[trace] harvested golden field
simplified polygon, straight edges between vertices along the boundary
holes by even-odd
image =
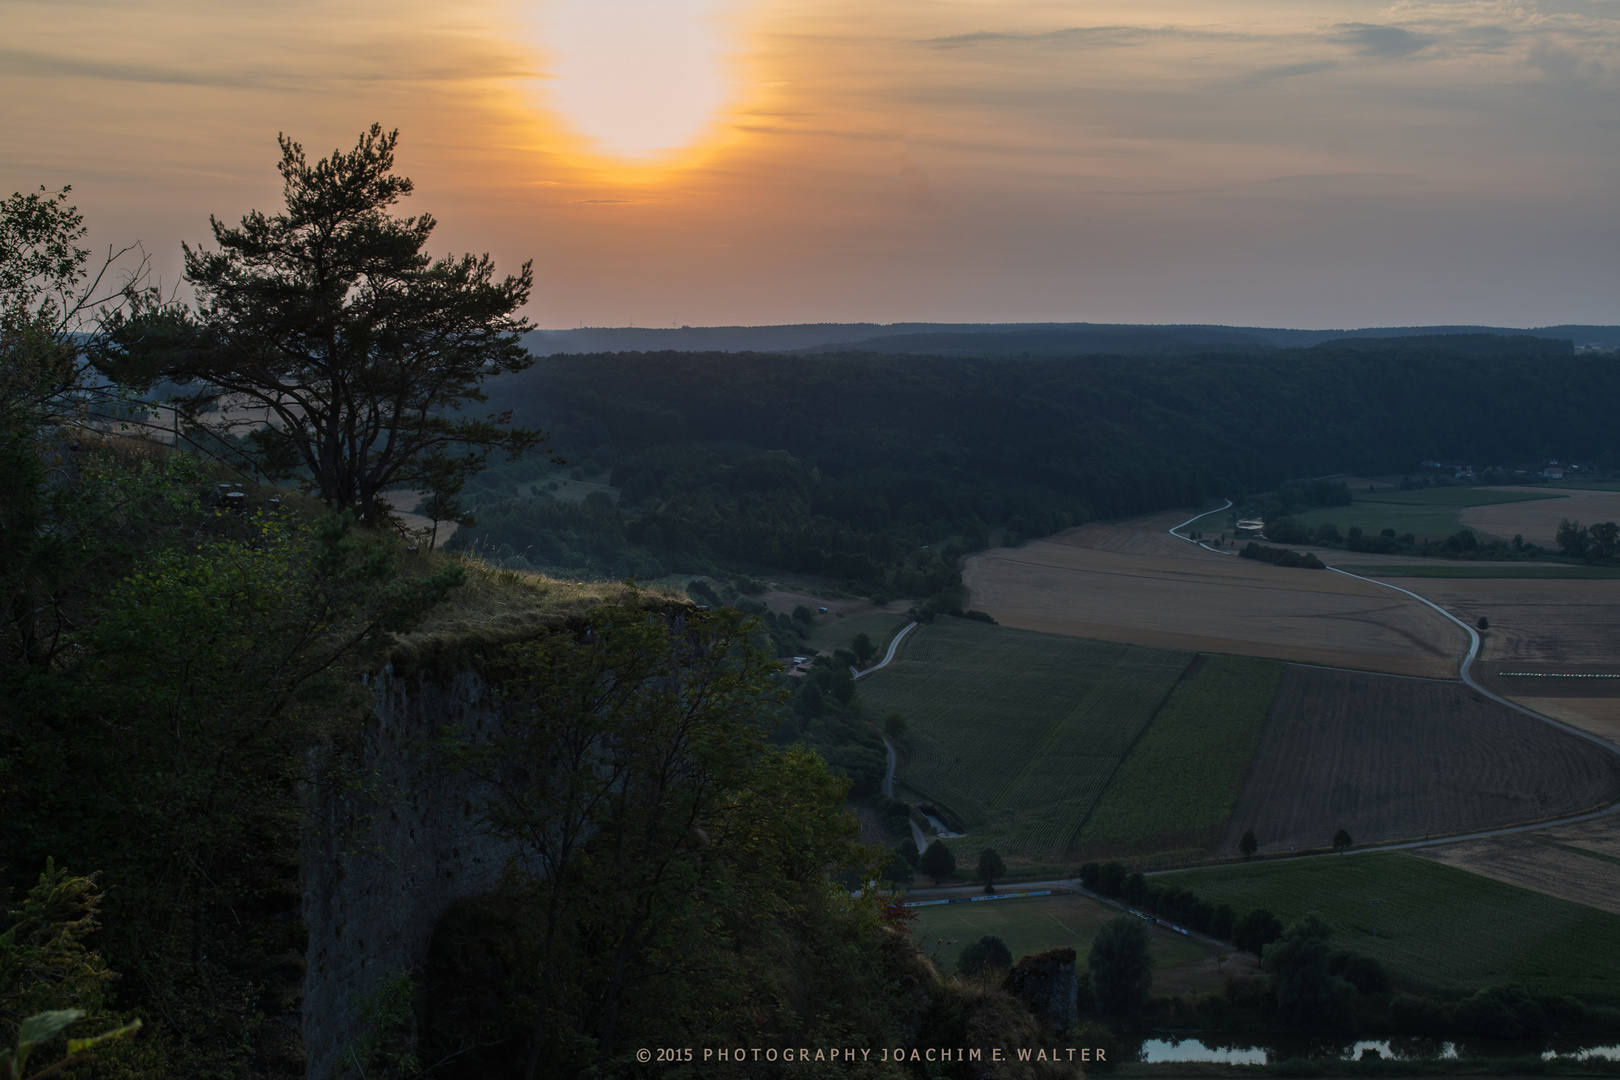
[[[1615,648],[1620,639],[1620,580],[1474,579],[1401,578],[1397,584],[1430,599],[1472,625],[1482,616],[1490,620],[1473,673],[1482,684],[1504,695],[1543,697],[1604,697],[1620,693],[1620,680],[1500,678],[1500,671],[1536,671],[1620,674],[1620,655]]]
[[[963,568],[971,606],[988,612],[1003,624],[1020,628],[1163,648],[1238,654],[1426,677],[1453,677],[1467,644],[1461,630],[1421,604],[1382,587],[1322,570],[1285,569],[1208,551],[1166,535],[1165,530],[1186,515],[1163,515],[1117,525],[1088,525],[1013,549],[995,549],[970,557]]]
[[[1263,852],[1328,846],[1337,829],[1346,829],[1358,844],[1418,839],[1548,819],[1589,810],[1620,796],[1620,756],[1596,750],[1590,743],[1483,698],[1460,683],[1293,666],[1285,674],[1243,792],[1234,812],[1222,851],[1233,852],[1244,830],[1253,827]]]
[[[1437,846],[1417,851],[1424,857],[1528,889],[1620,914],[1620,820],[1613,815],[1572,826]]]
[[[1560,498],[1472,507],[1461,512],[1459,519],[1463,525],[1507,539],[1521,534],[1525,541],[1556,550],[1555,534],[1562,519],[1576,520],[1587,525],[1597,522],[1620,521],[1620,492],[1576,491]],[[1534,492],[1544,495],[1550,493],[1544,488],[1507,488],[1500,490]]]

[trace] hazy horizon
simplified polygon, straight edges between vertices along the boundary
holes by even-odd
[[[551,328],[767,325],[825,322],[1076,322],[1290,327],[1609,324],[1620,322],[1615,197],[1620,168],[1620,6],[1603,0],[1399,0],[1247,0],[1243,3],[897,0],[876,8],[843,0],[478,0],[453,6],[368,0],[245,8],[184,0],[0,0],[8,41],[0,48],[1,192],[71,185],[98,247],[141,240],[168,283],[178,275],[180,241],[205,241],[210,213],[228,221],[279,205],[275,134],[284,131],[316,154],[348,146],[372,120],[401,129],[400,170],[418,183],[402,211],[438,217],[433,251],[490,251],[505,270],[536,260],[535,323]]]

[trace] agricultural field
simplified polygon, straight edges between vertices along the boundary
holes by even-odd
[[[971,866],[982,847],[995,847],[1016,870],[1063,865],[1075,835],[1124,756],[1192,660],[1191,654],[1030,632],[947,617],[917,630],[905,641],[894,664],[861,680],[859,695],[872,713],[901,712],[911,724],[896,784],[917,800],[935,803],[965,826],[969,837],[951,844],[960,865]]]
[[[1620,680],[1497,680],[1498,671],[1546,671],[1576,673],[1620,673],[1620,659],[1613,644],[1620,639],[1620,580],[1416,579],[1401,583],[1470,623],[1486,616],[1491,626],[1482,636],[1481,653],[1471,673],[1491,689],[1508,696],[1609,696],[1609,690],[1596,684]]]
[[[1081,831],[1076,846],[1087,859],[1153,854],[1158,860],[1199,858],[1222,841],[1261,738],[1285,666],[1278,661],[1224,655],[1198,656],[1123,763]]]
[[[1084,968],[1092,939],[1104,924],[1122,914],[1119,909],[1078,894],[913,908],[918,917],[910,926],[923,952],[936,953],[941,967],[953,971],[961,948],[987,935],[999,936],[1008,946],[1014,960],[1052,948],[1075,948],[1079,967]],[[1155,926],[1150,927],[1156,993],[1219,990],[1220,978],[1209,946]],[[1224,973],[1251,974],[1253,966],[1240,957],[1236,964],[1229,958],[1222,966]]]
[[[828,607],[828,613],[814,617],[803,646],[807,653],[826,652],[848,647],[853,638],[864,631],[880,649],[885,649],[892,636],[909,621],[905,614],[911,605],[911,601],[897,600],[885,606],[875,606],[864,599],[827,599],[788,589],[775,589],[757,597],[773,613],[789,614],[800,604],[815,612],[822,606]]]
[[[1338,828],[1346,829],[1357,843],[1376,843],[1447,835],[1577,813],[1620,797],[1620,755],[1599,752],[1586,741],[1499,705],[1456,683],[1293,666],[1283,676],[1265,733],[1221,850],[1233,854],[1244,829],[1254,828],[1262,853],[1327,847]]]
[[[1485,528],[1469,521],[1466,516],[1470,508],[1488,507],[1494,510],[1504,505],[1544,500],[1563,501],[1563,495],[1542,491],[1462,487],[1406,491],[1392,490],[1353,493],[1351,506],[1317,508],[1295,515],[1296,522],[1313,528],[1324,523],[1334,523],[1342,533],[1351,526],[1359,526],[1364,532],[1375,533],[1389,527],[1399,534],[1412,533],[1418,537],[1440,538],[1455,533],[1466,524],[1494,535],[1511,538],[1514,532],[1503,534],[1494,528]]]
[[[1399,987],[1455,997],[1498,983],[1516,979],[1535,993],[1560,993],[1606,1003],[1620,1003],[1620,915],[1534,892],[1406,853],[1376,853],[1280,860],[1155,876],[1154,882],[1190,888],[1212,903],[1229,903],[1240,913],[1263,906],[1286,923],[1315,911],[1336,928],[1330,945],[1371,956],[1384,963]]]
[[[855,637],[865,632],[879,650],[879,659],[893,636],[911,620],[904,613],[909,607],[909,602],[896,602],[890,606],[896,610],[877,609],[852,614],[842,618],[834,616],[819,616],[811,626],[808,644],[811,649],[827,652],[848,647]]]
[[[1620,696],[1604,697],[1549,697],[1517,696],[1509,699],[1530,709],[1596,735],[1620,746]],[[1527,683],[1532,680],[1513,680]],[[1503,683],[1510,680],[1498,679]],[[1533,680],[1540,682],[1552,680]]]
[[[1325,561],[1341,564],[1355,573],[1374,578],[1403,577],[1463,579],[1585,580],[1620,579],[1620,568],[1614,567],[1526,562],[1522,563],[1442,562],[1431,559],[1415,560],[1397,565],[1357,564],[1330,557]]]
[[[1479,531],[1506,538],[1521,534],[1525,541],[1556,550],[1556,532],[1561,521],[1567,518],[1589,525],[1597,522],[1620,521],[1620,492],[1572,491],[1550,500],[1543,494],[1536,500],[1503,505],[1478,506],[1464,511],[1460,516],[1461,523]]]
[[[1013,549],[995,549],[968,558],[963,569],[971,606],[988,611],[1006,626],[1162,648],[1236,654],[1418,676],[1453,677],[1468,641],[1459,628],[1422,604],[1380,586],[1323,570],[1286,569],[1205,550],[1164,532],[1187,516],[1184,512],[1113,525],[1088,525]]]
[[[1426,858],[1518,886],[1620,915],[1620,855],[1613,853],[1620,848],[1620,823],[1611,816],[1560,828],[1474,840],[1419,849],[1416,853]]]

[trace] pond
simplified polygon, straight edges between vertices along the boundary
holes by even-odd
[[[1587,1039],[1563,1038],[1540,1040],[1496,1040],[1484,1039],[1450,1040],[1417,1037],[1347,1040],[1278,1037],[1267,1039],[1228,1039],[1214,1033],[1202,1033],[1196,1036],[1180,1037],[1170,1034],[1141,1037],[1127,1047],[1137,1060],[1148,1062],[1216,1062],[1234,1064],[1272,1064],[1291,1059],[1356,1060],[1375,1057],[1401,1060],[1540,1057],[1603,1058],[1620,1061],[1620,1045],[1612,1035]]]

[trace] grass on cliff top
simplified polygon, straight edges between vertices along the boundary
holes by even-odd
[[[424,577],[454,563],[464,567],[464,584],[450,592],[446,602],[433,609],[416,629],[398,637],[395,656],[425,655],[440,649],[480,643],[500,643],[525,637],[537,627],[559,624],[603,604],[626,602],[638,594],[644,602],[679,604],[690,603],[683,594],[668,590],[645,588],[634,590],[620,583],[568,581],[497,567],[473,556],[436,552],[400,553],[397,564],[404,577]]]

